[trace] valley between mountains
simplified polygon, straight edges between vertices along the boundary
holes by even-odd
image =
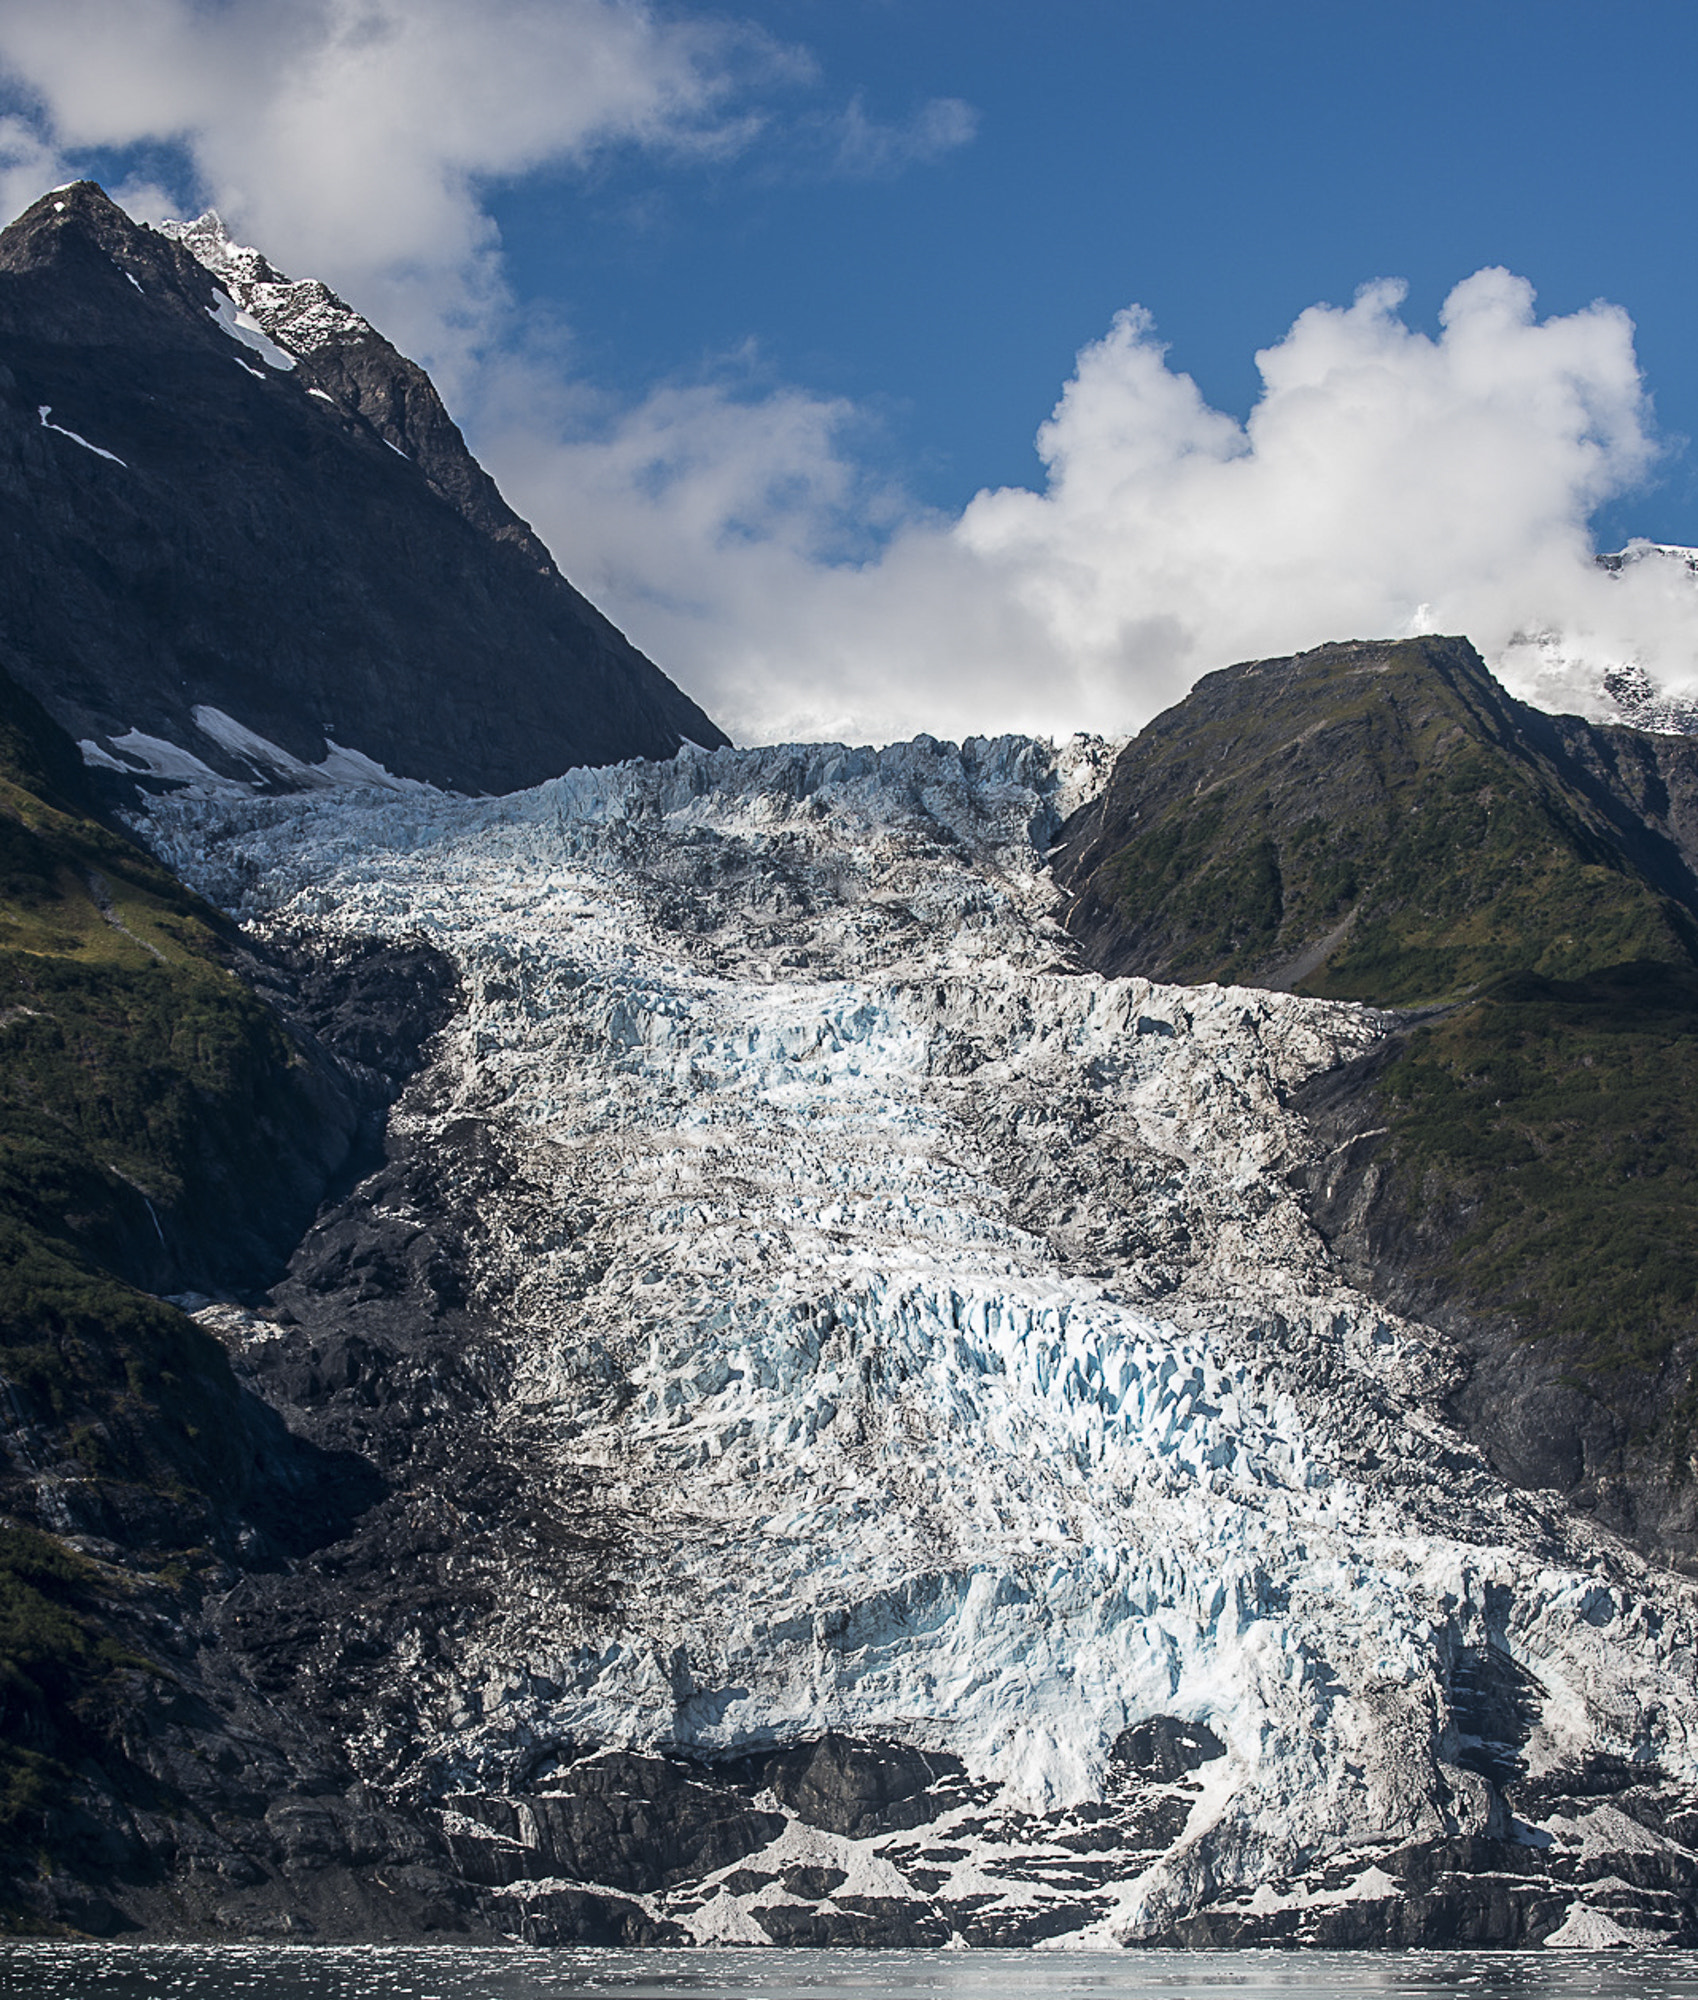
[[[39,453],[31,368],[92,383],[83,336],[156,299],[97,405],[132,455],[169,437],[161,381],[211,383],[226,438],[285,440],[258,542],[318,489],[374,480],[490,594],[519,560],[535,702],[518,725],[461,662],[446,673],[492,796],[463,796],[392,688],[355,744],[291,688],[288,621],[268,665],[220,665],[216,618],[119,669],[110,631],[69,688],[40,634],[97,627],[129,586],[77,557],[126,461],[91,449],[48,469],[42,573],[0,684],[0,1853],[12,1926],[119,1936],[461,1937],[655,1945],[1635,1945],[1698,1942],[1698,1545],[1691,1434],[1698,1324],[1691,1071],[1698,1018],[1698,742],[1543,714],[1511,700],[1463,639],[1363,642],[1224,669],[1133,739],[735,748],[547,569],[406,364],[358,316],[202,223],[144,232],[86,187],[31,210],[0,259],[12,512],[21,537]],[[528,786],[571,678],[619,688],[593,752]],[[338,602],[371,611],[387,558],[355,537],[336,550]],[[193,563],[131,495],[126,547],[188,588]],[[191,481],[174,500],[184,548],[224,526]],[[405,421],[419,457],[400,472],[383,427]],[[44,312],[68,285],[99,312]]]
[[[365,1469],[375,1487],[342,1531],[296,1554],[262,1526],[194,1583],[193,1642],[124,1730],[159,1798],[106,1801],[104,1839],[130,1846],[104,1901],[154,1929],[494,1929],[540,1940],[928,1943],[1565,1940],[1684,1936],[1695,1718],[1691,1592],[1550,1495],[1515,1490],[1446,1415],[1468,1360],[1439,1329],[1396,1315],[1346,1281],[1291,1182],[1317,1158],[1295,1095],[1383,1042],[1392,1019],[1363,1005],[1081,971],[1043,868],[1050,834],[1104,774],[1101,746],[920,742],[883,751],[726,751],[578,773],[506,799],[179,797],[149,811],[154,849],[282,963],[428,953],[454,1002],[387,1120],[384,1162],[323,1211],[262,1305],[179,1298],[318,1463]],[[63,1531],[96,1480],[50,1480]]]

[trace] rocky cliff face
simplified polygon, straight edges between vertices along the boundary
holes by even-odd
[[[0,658],[99,763],[119,772],[284,789],[324,783],[417,780],[468,793],[505,791],[580,765],[723,742],[722,733],[560,576],[551,557],[474,462],[425,375],[321,285],[288,282],[206,220],[166,235],[132,223],[97,187],[85,182],[42,197],[0,239]]]
[[[1389,1018],[1357,1004],[1081,973],[1049,909],[1042,853],[1097,756],[1015,741],[952,748],[923,741],[886,752],[724,752],[571,777],[502,802],[169,800],[150,822],[159,849],[277,948],[337,952],[359,939],[444,953],[464,999],[392,1115],[385,1164],[319,1219],[265,1308],[199,1307],[244,1382],[316,1450],[372,1467],[383,1487],[341,1536],[202,1594],[171,1667],[202,1704],[204,1750],[253,1727],[295,1747],[252,1802],[128,1821],[154,1875],[106,1889],[112,1910],[162,1929],[416,1925],[419,1915],[543,1939],[883,1942],[1605,1941],[1689,1936],[1698,1877],[1691,1591],[1551,1499],[1516,1491],[1445,1417],[1464,1359],[1444,1333],[1376,1305],[1331,1258],[1287,1176],[1319,1163],[1295,1093],[1379,1044]],[[349,1884],[374,1874],[412,1896],[359,1904]]]

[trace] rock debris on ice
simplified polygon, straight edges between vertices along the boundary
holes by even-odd
[[[919,741],[878,752],[796,745],[582,771],[502,800],[336,795],[162,800],[146,831],[171,866],[260,932],[431,940],[459,963],[467,1002],[394,1118],[420,1141],[472,1119],[500,1131],[515,1166],[485,1208],[470,1284],[507,1339],[511,1373],[496,1424],[562,1483],[593,1471],[600,1505],[627,1530],[617,1608],[592,1611],[569,1563],[512,1577],[453,1665],[409,1669],[442,1795],[495,1793],[547,1743],[717,1755],[834,1732],[959,1758],[969,1790],[929,1828],[937,1895],[1032,1911],[1091,1842],[1066,1832],[1114,1790],[1116,1742],[1151,1716],[1207,1726],[1226,1753],[1202,1767],[1157,1849],[1076,1887],[1080,1940],[1161,1936],[1205,1902],[1237,1896],[1246,1922],[1386,1897],[1385,1854],[1414,1842],[1512,1836],[1502,1797],[1470,1764],[1457,1681],[1465,1662],[1498,1661],[1537,1692],[1519,1755],[1533,1776],[1596,1755],[1698,1781],[1692,1593],[1537,1497],[1507,1489],[1438,1412],[1456,1367],[1441,1335],[1393,1316],[1341,1281],[1283,1177],[1308,1143],[1286,1100],[1301,1079],[1367,1049],[1384,1025],[1371,1009],[1274,993],[1082,975],[1055,920],[1042,857],[1060,815],[1102,779],[1105,745]],[[711,1884],[673,1914],[698,1939],[758,1938],[750,1892]],[[883,1896],[894,1847],[814,1832],[812,1856]],[[1562,1942],[1600,1942],[1602,1917],[1576,1910]],[[746,1863],[767,1884],[799,1860],[775,1851]],[[375,1741],[354,1754],[389,1779]]]

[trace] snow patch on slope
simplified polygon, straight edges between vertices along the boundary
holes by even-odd
[[[206,787],[214,791],[234,788],[232,781],[223,778],[202,760],[168,740],[133,728],[123,735],[110,738],[112,747],[126,761],[113,765],[134,774],[138,771],[160,779]],[[80,745],[85,762],[99,765],[98,745],[86,742]]]
[[[312,764],[305,763],[212,705],[198,705],[191,711],[197,728],[223,748],[272,778],[302,789],[373,788],[395,792],[434,793],[435,789],[422,781],[398,777],[375,759],[326,737],[327,757]]]
[[[223,331],[258,355],[270,368],[285,372],[295,369],[295,357],[277,345],[253,316],[241,308],[224,292],[218,290],[215,294],[215,304],[207,310]]]
[[[41,405],[37,411],[43,428],[72,441],[93,454],[127,469],[127,463],[116,454],[92,443],[78,433],[50,421],[52,405]]]
[[[170,740],[134,729],[110,739],[110,750],[93,738],[78,741],[84,763],[93,767],[159,779],[192,793],[216,797],[241,796],[278,791],[366,790],[444,796],[426,782],[398,776],[369,755],[326,736],[326,756],[313,764],[298,758],[215,707],[202,704],[191,711],[196,730],[248,769],[248,777],[236,777],[216,770],[203,759]]]

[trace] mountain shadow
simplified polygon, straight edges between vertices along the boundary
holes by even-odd
[[[686,739],[714,748],[725,735],[570,584],[472,457],[425,374],[320,286],[310,336],[297,317],[271,340],[184,243],[133,221],[88,181],[45,195],[0,236],[0,660],[107,766],[171,777],[209,770],[266,788],[315,781],[312,766],[374,776],[369,759],[394,774],[469,793],[513,791],[578,765],[672,755]]]

